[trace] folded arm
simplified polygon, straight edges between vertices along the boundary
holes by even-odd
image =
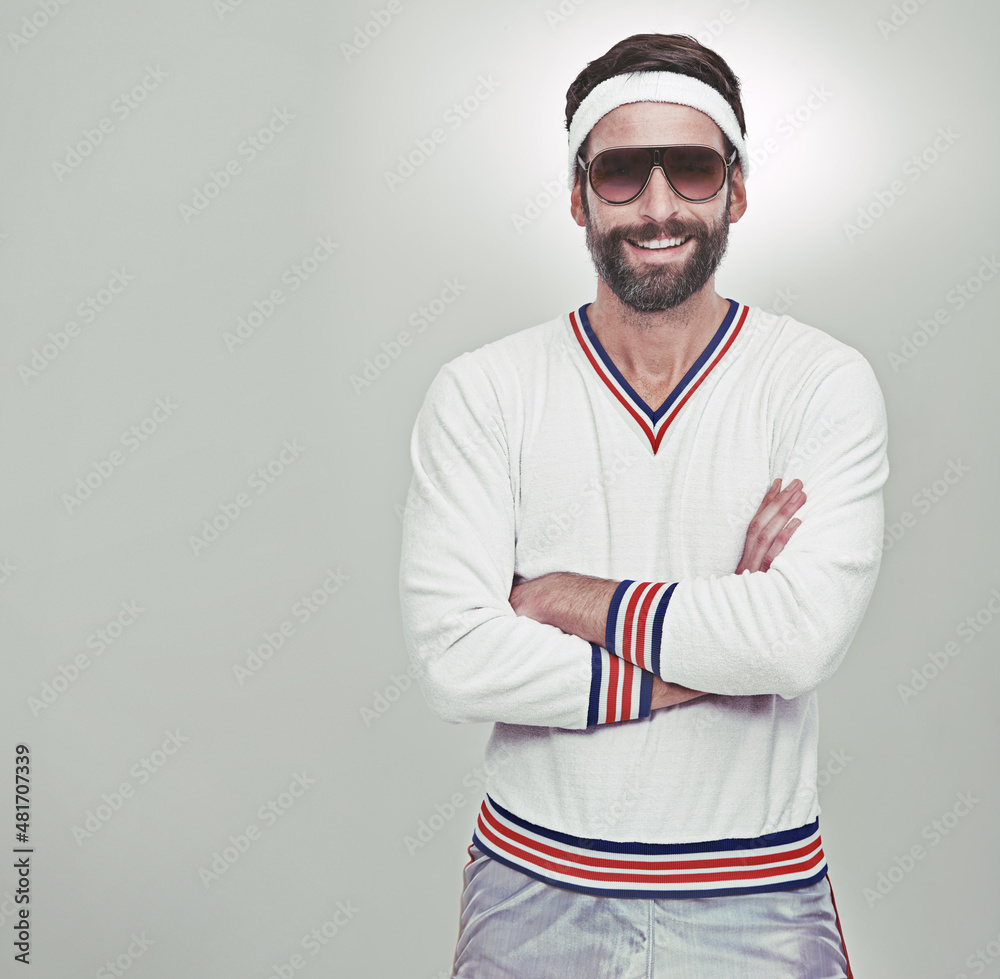
[[[404,519],[399,586],[405,641],[430,708],[450,722],[491,721],[581,729],[592,725],[646,717],[650,712],[654,675],[618,657],[595,643],[517,614],[508,602],[514,572],[515,514],[505,419],[500,410],[494,381],[469,354],[443,367],[431,384],[410,440],[413,472]]]
[[[553,572],[528,581],[516,582],[509,599],[516,612],[611,649],[616,645],[615,629],[621,594],[632,583],[581,575],[570,572]],[[782,490],[780,479],[776,479],[769,488],[748,527],[743,550],[736,572],[766,572],[802,521],[791,517],[807,499],[797,478]],[[659,676],[659,644],[633,657],[633,661],[657,675],[653,682],[651,705],[653,710],[670,706],[702,696],[706,693],[662,680]],[[668,601],[672,586],[660,583],[645,589],[644,608]]]
[[[573,634],[596,641],[624,659],[691,690],[733,695],[777,694],[788,699],[807,693],[829,677],[840,663],[868,605],[880,562],[883,516],[881,490],[887,476],[885,411],[880,390],[869,365],[859,356],[846,361],[813,386],[803,385],[776,428],[772,464],[779,472],[794,458],[796,472],[809,487],[810,506],[802,511],[802,527],[786,549],[756,569],[745,554],[736,573],[658,582],[614,581],[561,574],[542,577],[519,587],[535,589],[524,594],[523,614],[535,616]]]

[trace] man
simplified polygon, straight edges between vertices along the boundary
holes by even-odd
[[[456,977],[850,977],[818,828],[816,688],[838,667],[862,619],[880,564],[886,455],[886,412],[872,369],[858,352],[817,329],[720,297],[713,283],[731,225],[745,213],[748,163],[738,81],[721,57],[686,36],[637,35],[617,44],[580,74],[567,96],[572,215],[583,228],[599,275],[595,300],[564,316],[503,338],[445,364],[432,382],[412,435],[413,476],[404,526],[400,585],[406,641],[431,708],[449,722],[495,722],[485,761],[490,778],[470,848],[454,972]]]

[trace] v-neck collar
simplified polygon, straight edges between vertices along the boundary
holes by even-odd
[[[586,312],[587,303],[568,315],[571,327],[584,353],[606,389],[638,427],[649,443],[653,453],[657,451],[668,427],[695,390],[725,354],[743,327],[750,308],[729,299],[730,307],[721,324],[707,345],[681,380],[658,408],[653,409],[638,395],[619,370],[593,331]]]

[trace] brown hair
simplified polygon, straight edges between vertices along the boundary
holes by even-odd
[[[742,134],[746,136],[746,125],[741,101],[739,80],[722,57],[690,36],[678,34],[637,34],[618,42],[603,55],[588,64],[567,90],[566,109],[566,127],[569,131],[572,119],[583,100],[601,82],[618,75],[644,71],[669,71],[690,76],[703,81],[721,94],[734,111]],[[734,147],[723,133],[724,144],[727,156],[732,153]],[[586,156],[589,140],[589,133],[581,148],[581,153]]]

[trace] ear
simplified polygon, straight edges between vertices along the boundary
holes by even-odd
[[[736,223],[744,214],[747,208],[747,201],[745,184],[741,165],[737,165],[734,169],[732,175],[732,188],[730,204],[730,223]]]
[[[585,214],[583,208],[581,197],[583,191],[580,176],[580,170],[577,166],[575,182],[570,196],[571,214],[577,224],[581,227],[585,227]]]

